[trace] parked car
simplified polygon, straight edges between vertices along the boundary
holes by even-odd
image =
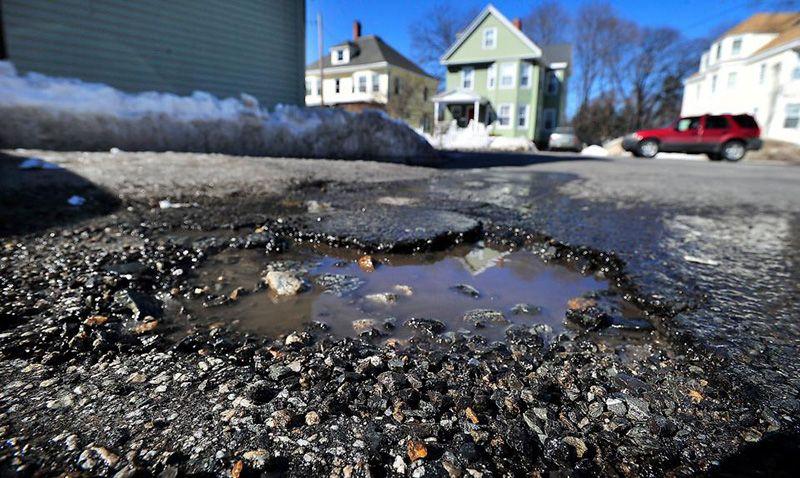
[[[706,154],[712,160],[720,160],[737,161],[743,159],[747,150],[757,150],[761,148],[760,129],[756,121],[752,116],[745,114],[734,115],[725,114],[682,117],[669,127],[657,129],[641,130],[625,137],[622,144],[623,148],[638,157],[652,158],[659,152],[672,152]]]
[[[548,150],[572,151],[579,152],[583,149],[583,144],[577,136],[573,128],[571,127],[558,127],[549,135],[548,142]]]

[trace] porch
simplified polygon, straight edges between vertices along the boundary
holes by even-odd
[[[441,131],[450,127],[453,122],[459,128],[467,128],[471,122],[479,123],[486,126],[492,121],[493,114],[491,105],[488,100],[472,91],[462,90],[455,90],[441,93],[431,98],[434,104],[434,131]],[[448,115],[452,118],[451,122],[446,119]]]

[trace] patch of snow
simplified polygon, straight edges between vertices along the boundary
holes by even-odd
[[[435,136],[425,135],[429,142],[435,147],[439,149],[469,151],[494,150],[501,151],[533,152],[537,151],[535,144],[527,138],[515,137],[492,136],[492,126],[488,127],[484,124],[471,121],[466,128],[459,128],[452,124],[443,134]]]
[[[428,163],[435,159],[435,151],[427,142],[404,123],[378,111],[367,111],[357,114],[334,108],[309,108],[279,105],[272,111],[262,108],[253,96],[242,94],[240,98],[219,99],[208,93],[197,91],[188,96],[157,92],[125,93],[107,85],[32,73],[20,77],[10,62],[0,62],[0,147],[96,151],[181,151],[263,156],[364,159],[416,163]]]
[[[72,206],[77,207],[81,206],[86,203],[86,199],[83,197],[78,195],[74,195],[69,198],[68,197],[67,203]]]
[[[159,201],[159,209],[174,209],[181,208],[196,207],[196,204],[184,203],[175,203],[168,199],[164,199]]]
[[[50,170],[57,170],[62,169],[59,165],[52,163],[46,161],[40,158],[34,157],[30,157],[21,162],[18,166],[18,169],[23,170],[31,170],[35,169]]]
[[[609,155],[609,153],[606,149],[601,146],[597,145],[590,145],[582,150],[581,153],[582,155],[600,157],[604,157]]]

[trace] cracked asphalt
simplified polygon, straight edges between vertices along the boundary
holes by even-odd
[[[0,156],[0,292],[0,376],[5,384],[0,395],[0,465],[6,474],[73,473],[130,476],[139,473],[172,476],[179,473],[324,475],[501,476],[553,472],[633,476],[766,473],[789,476],[797,465],[800,374],[799,277],[800,167],[766,163],[724,164],[700,161],[573,158],[566,155],[519,155],[450,153],[440,169],[366,162],[255,158],[171,153],[84,153],[17,151]],[[220,229],[244,238],[235,247],[281,248],[284,242],[315,241],[373,251],[411,252],[478,240],[535,250],[544,257],[610,277],[629,300],[646,310],[658,331],[632,340],[587,332],[544,338],[532,330],[511,332],[506,346],[432,334],[402,351],[359,340],[333,340],[311,329],[290,337],[257,337],[229,328],[199,331],[176,344],[159,331],[183,327],[169,318],[169,295],[187,293],[183,274],[228,243],[218,237]],[[120,290],[135,290],[165,305],[156,332],[129,332],[130,311],[115,298]],[[47,159],[64,169],[19,171],[18,162],[29,155]],[[108,265],[133,264],[150,272],[122,277],[107,272]],[[74,193],[88,199],[81,208],[65,205]],[[166,199],[189,207],[160,210],[158,202]],[[108,323],[85,322],[94,315],[107,316]]]

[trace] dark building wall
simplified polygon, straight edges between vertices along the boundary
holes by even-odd
[[[156,90],[186,95],[196,90],[207,91],[219,97],[237,96],[243,92],[253,95],[266,107],[281,103],[302,105],[304,100],[305,0],[136,0],[1,0],[7,55],[20,72],[35,71],[54,76],[76,77],[86,81],[105,83],[126,91],[134,92]]]

